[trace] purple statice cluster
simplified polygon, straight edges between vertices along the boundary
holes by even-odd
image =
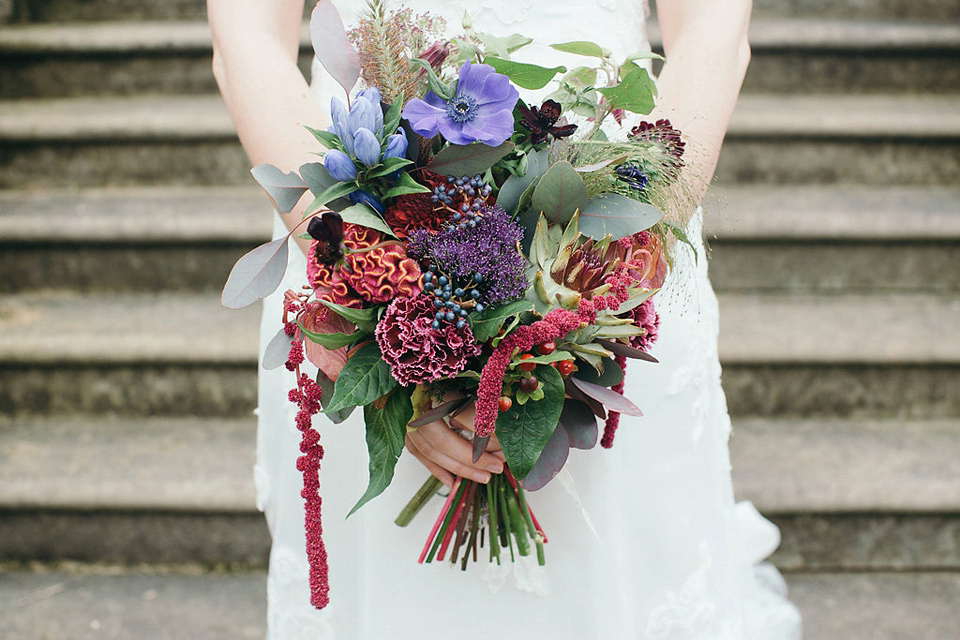
[[[426,263],[428,271],[436,274],[438,281],[441,277],[451,285],[455,293],[460,288],[479,291],[475,298],[480,306],[501,305],[524,296],[528,284],[525,276],[526,260],[518,247],[524,231],[500,206],[483,206],[468,223],[449,227],[434,234],[424,230],[417,230],[410,235],[407,254]]]

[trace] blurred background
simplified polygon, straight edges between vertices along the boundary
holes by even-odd
[[[263,638],[265,623],[265,572],[270,540],[253,492],[258,309],[221,310],[217,294],[235,260],[270,234],[270,203],[255,185],[213,81],[204,0],[0,0],[0,637],[10,640],[113,638]],[[960,626],[960,320],[960,5],[955,0],[754,0],[753,59],[706,210],[712,275],[721,303],[720,350],[734,433],[731,443],[737,497],[751,500],[782,529],[783,543],[772,559],[785,574],[811,640],[954,639]],[[307,70],[311,53],[305,38],[301,65]]]

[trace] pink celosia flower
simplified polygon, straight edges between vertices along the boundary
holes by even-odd
[[[442,322],[440,329],[433,329],[431,324],[434,320],[435,309],[431,298],[420,296],[414,298],[399,297],[390,304],[374,332],[384,360],[390,365],[392,374],[402,385],[419,384],[451,377],[464,369],[468,358],[480,355],[481,347],[476,342],[469,324],[458,329],[454,323]]]
[[[653,298],[650,298],[630,312],[633,318],[633,324],[638,327],[645,329],[646,334],[632,337],[630,343],[634,347],[646,351],[656,342],[658,336],[658,332],[660,321],[659,315],[655,310]]]

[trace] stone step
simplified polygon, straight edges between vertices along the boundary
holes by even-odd
[[[40,638],[68,638],[78,640],[179,640],[185,638],[209,640],[238,640],[263,638],[266,632],[266,576],[262,573],[201,574],[156,572],[78,567],[71,570],[5,572],[0,584],[0,633],[8,640],[36,640]],[[790,597],[802,613],[805,637],[815,640],[902,640],[909,637],[930,640],[954,640],[956,633],[956,602],[960,595],[960,576],[956,573],[876,573],[868,574],[793,574],[786,576]]]
[[[252,471],[255,429],[252,417],[234,420],[154,418],[132,420],[27,418],[0,422],[0,562],[71,561],[100,563],[265,566],[269,541],[263,519],[255,510]],[[954,421],[869,421],[737,420],[731,452],[738,499],[750,499],[782,528],[784,542],[773,561],[787,570],[960,570],[958,458],[960,451],[960,423]]]
[[[129,98],[89,98],[0,102],[0,189],[70,187],[251,184],[249,165],[238,143],[222,101],[216,96],[145,96]],[[727,186],[739,183],[807,184],[858,183],[877,185],[956,185],[960,172],[960,96],[799,96],[745,95],[735,113],[718,170],[719,182]]]
[[[46,24],[9,27],[0,32],[0,99],[155,93],[200,93],[217,91],[210,67],[211,46],[209,30],[205,22],[195,21],[161,22],[109,22],[89,24]],[[948,24],[809,19],[759,19],[751,24],[752,63],[744,87],[745,91],[805,93],[818,92],[956,92],[960,77],[956,62],[960,56],[960,26]],[[313,51],[304,30],[300,67],[308,74]],[[651,36],[656,47],[660,37],[654,26]]]
[[[203,20],[206,16],[205,0],[85,0],[81,3],[74,0],[8,0],[0,5],[0,22],[93,22],[119,20]],[[950,0],[754,0],[753,15],[758,18],[771,17],[832,17],[837,18],[955,20],[960,18],[960,8]],[[313,3],[305,2],[305,16]],[[651,3],[651,9],[656,10],[656,3]]]
[[[960,257],[960,190],[950,187],[868,187],[847,185],[810,187],[756,185],[714,190],[705,205],[705,227],[710,249],[710,277],[717,291],[812,292],[843,294],[854,292],[905,291],[952,292],[960,290],[960,273],[955,267]],[[890,260],[891,249],[896,247],[897,260]]]
[[[960,240],[960,190],[952,188],[826,186],[815,190],[804,187],[745,186],[715,191],[706,204],[707,237],[710,244],[711,278],[717,291],[812,292],[955,292],[960,290],[960,273],[955,268]],[[258,187],[179,187],[175,188],[131,188],[73,191],[0,192],[0,292],[13,293],[46,290],[101,291],[216,291],[221,288],[232,265],[245,251],[270,237],[270,201]],[[894,245],[899,259],[888,260]]]
[[[7,21],[19,23],[46,23],[124,21],[167,21],[206,20],[206,0],[84,0],[79,2],[75,0],[9,0],[0,6],[10,5],[6,13],[0,12],[0,23]],[[315,2],[305,2],[304,15],[308,16]]]
[[[9,414],[86,414],[243,416],[254,407],[258,308],[228,312],[212,294],[79,294],[54,292],[6,297],[0,309],[0,410]],[[735,416],[857,416],[942,417],[960,415],[960,304],[955,297],[926,295],[820,296],[724,294],[721,298],[720,352],[730,411]],[[884,318],[896,319],[896,330],[887,329]]]

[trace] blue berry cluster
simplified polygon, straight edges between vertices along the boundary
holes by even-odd
[[[448,230],[463,229],[476,227],[476,219],[480,210],[485,204],[492,191],[492,186],[484,181],[483,177],[479,174],[472,177],[466,176],[457,177],[452,175],[446,176],[446,183],[435,187],[431,198],[432,202],[453,212]],[[462,202],[458,208],[454,208],[454,199]]]
[[[430,264],[427,271],[423,275],[423,290],[434,297],[433,304],[436,309],[435,318],[431,323],[432,329],[439,329],[442,322],[455,323],[456,328],[463,329],[466,325],[466,319],[470,308],[481,313],[485,306],[478,301],[481,295],[477,287],[482,281],[482,276],[478,273],[474,274],[466,285],[460,286],[446,275],[438,274],[435,265]]]

